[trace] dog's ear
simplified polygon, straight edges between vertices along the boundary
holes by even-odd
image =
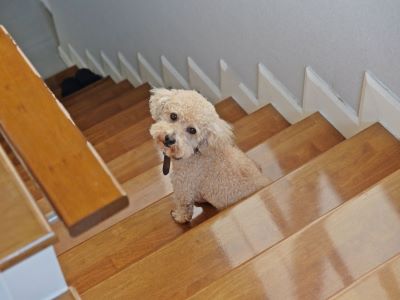
[[[158,120],[162,112],[164,106],[167,101],[170,100],[171,96],[174,94],[174,90],[170,90],[163,88],[157,88],[150,91],[152,95],[151,96],[149,102],[150,107],[150,111],[152,118],[156,121]]]
[[[232,127],[225,121],[219,118],[218,117],[217,121],[210,124],[210,131],[207,140],[208,145],[215,148],[223,147],[227,145],[228,144],[232,144],[233,142],[233,136]]]

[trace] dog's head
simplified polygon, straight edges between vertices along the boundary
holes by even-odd
[[[181,90],[153,89],[150,101],[150,110],[152,118],[157,122],[151,126],[150,132],[160,148],[166,155],[175,159],[188,158],[200,150],[200,152],[208,147],[216,148],[225,146],[233,143],[232,138],[232,131],[230,125],[220,118],[215,110],[214,106],[210,103],[201,95],[195,91]]]

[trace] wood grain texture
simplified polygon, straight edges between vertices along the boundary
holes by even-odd
[[[12,266],[21,261],[25,258],[55,243],[56,237],[47,224],[24,185],[2,147],[0,147],[0,210],[2,214],[0,221],[1,234],[0,235],[0,272]]]
[[[67,102],[63,102],[73,118],[78,119],[95,109],[104,103],[111,101],[116,97],[134,88],[129,82],[125,80],[117,84],[113,83],[111,86],[107,87],[103,86],[93,87],[92,89],[88,89],[86,93],[83,93],[74,97],[75,103],[67,106]]]
[[[181,226],[174,223],[168,213],[173,207],[172,198],[169,196],[138,212],[127,219],[60,256],[60,261],[68,280],[77,286],[79,290],[83,291],[109,277],[128,265],[155,251],[188,230],[214,215],[216,211],[209,206],[195,207],[195,218],[189,226]],[[253,153],[252,158],[260,165],[264,167],[264,174],[273,181],[281,177],[342,141],[343,137],[326,121],[318,113],[284,130],[249,151]],[[135,195],[142,201],[147,199],[147,202],[161,197],[172,191],[171,185],[164,182],[169,179],[163,178],[159,168],[145,181],[137,182],[136,186]],[[283,137],[291,137],[296,147],[291,147]],[[283,164],[284,168],[278,171],[267,166]],[[100,254],[95,256],[89,254],[96,250]],[[264,151],[270,154],[275,153],[275,155],[265,155]],[[121,236],[125,236],[121,243]],[[312,151],[306,151],[311,147]],[[128,193],[132,191],[127,188]],[[304,134],[304,130],[309,134]]]
[[[128,297],[133,299],[145,296],[149,299],[162,298],[182,299],[192,295],[243,263],[304,227],[332,209],[340,205],[400,168],[400,143],[381,126],[376,124],[352,138],[341,143],[290,174],[275,182],[249,198],[226,210],[155,252],[128,267],[84,293],[83,299],[95,299],[112,297],[121,298]]]
[[[400,299],[400,254],[397,254],[396,256],[360,278],[340,292],[329,299],[342,300],[377,300],[375,299],[384,300],[386,299],[391,300],[395,300]],[[400,182],[400,176],[397,180]],[[397,195],[398,198],[400,195]]]
[[[116,85],[114,81],[109,77],[106,77],[91,84],[68,96],[63,98],[63,105],[67,108],[83,101],[85,101],[85,99],[89,99],[91,95],[94,95],[103,91]]]
[[[400,171],[379,182],[376,186],[318,220],[306,228],[246,263],[200,292],[194,299],[259,299],[263,298],[276,299],[325,299],[347,286],[366,273],[400,252]],[[373,293],[379,291],[372,289],[368,289],[368,283],[364,280],[364,288],[358,289],[363,294],[359,294],[353,289],[354,294],[348,294],[349,299],[397,299],[400,294],[399,285],[393,272],[381,272],[375,280],[379,287],[381,297],[377,293],[375,298]],[[396,271],[400,273],[399,264]],[[353,297],[357,295],[362,297]]]
[[[101,105],[88,112],[84,115],[78,118],[75,118],[74,120],[78,127],[83,131],[93,126],[98,123],[107,119],[141,102],[147,103],[148,107],[148,100],[150,96],[150,92],[151,86],[146,83],[138,87],[133,89],[131,89],[120,95],[110,101],[108,101]]]
[[[60,241],[56,246],[57,253],[62,253],[81,242],[125,218],[133,213],[138,211],[167,195],[172,191],[171,185],[168,177],[161,174],[161,165],[157,165],[149,169],[147,158],[152,158],[161,162],[161,154],[155,147],[153,142],[149,140],[132,151],[128,152],[129,155],[135,155],[136,159],[132,159],[128,165],[128,161],[118,158],[118,162],[122,165],[108,163],[115,175],[122,184],[130,199],[130,203],[129,207],[108,219],[100,224],[77,237],[71,237],[65,229],[62,224],[58,223],[54,224],[53,228],[60,237]],[[224,119],[226,117],[225,113],[230,113],[229,110],[224,110],[225,105],[236,106],[231,103],[234,99],[229,99],[216,107],[217,110]],[[126,174],[132,174],[130,170],[135,170],[137,175],[131,178]],[[42,206],[46,207],[45,202]],[[144,159],[140,157],[143,154]],[[154,156],[149,155],[151,152]]]
[[[116,135],[125,130],[129,131],[129,127],[130,127],[135,125],[144,119],[151,119],[147,101],[141,101],[141,102],[103,121],[84,131],[84,135],[95,145],[105,141],[107,139],[111,138]],[[116,153],[122,151],[118,149],[118,144],[113,147],[112,143],[107,151],[112,152],[114,147]],[[147,129],[147,133],[149,132],[150,124]]]
[[[216,104],[215,107],[219,115],[226,121],[230,123],[233,123],[237,121],[241,118],[247,115],[247,114],[237,103],[232,97],[230,97]]]
[[[139,121],[133,125],[123,130],[95,145],[96,149],[105,162],[108,162],[129,151],[141,145],[147,141],[153,141],[149,131],[150,127],[154,122],[150,116]]]
[[[128,200],[117,183],[113,179],[109,172],[105,169],[80,132],[65,115],[41,79],[34,73],[9,36],[1,29],[0,36],[0,120],[2,128],[13,148],[29,168],[29,170],[66,225],[71,231],[78,232],[121,209],[128,204]]]

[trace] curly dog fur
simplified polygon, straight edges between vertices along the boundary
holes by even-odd
[[[172,164],[172,170],[171,179],[174,191],[175,207],[171,214],[175,221],[179,223],[186,223],[192,219],[194,203],[208,202],[218,209],[222,209],[241,199],[255,192],[266,185],[267,181],[253,162],[234,144],[231,126],[219,117],[213,105],[201,95],[195,91],[158,89],[153,89],[150,101],[150,112],[156,123],[151,126],[150,133],[163,153],[171,158]]]

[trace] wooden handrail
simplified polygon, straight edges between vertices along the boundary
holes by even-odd
[[[75,235],[85,230],[128,205],[126,194],[121,188],[91,145],[87,141],[58,101],[48,89],[38,74],[6,31],[4,27],[0,27],[0,123],[2,133],[38,184],[72,234]]]
[[[0,272],[19,262],[23,259],[41,250],[55,242],[56,238],[36,205],[36,204],[24,185],[2,147],[0,147],[0,209],[1,213],[0,224]]]

